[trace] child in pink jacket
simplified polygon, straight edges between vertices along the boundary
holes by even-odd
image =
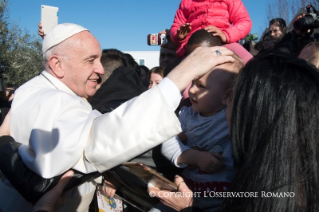
[[[246,9],[241,0],[182,0],[178,9],[175,15],[174,22],[170,31],[170,36],[173,42],[179,45],[176,51],[176,55],[182,58],[182,57],[186,55],[187,49],[187,44],[188,40],[193,33],[199,29],[204,29],[216,36],[220,37],[223,43],[231,43],[236,42],[248,35],[252,26],[252,22]]]

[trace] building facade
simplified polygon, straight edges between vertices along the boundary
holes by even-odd
[[[122,52],[127,53],[131,55],[139,65],[143,65],[151,69],[154,67],[159,66],[159,58],[160,52],[158,51],[124,51]]]

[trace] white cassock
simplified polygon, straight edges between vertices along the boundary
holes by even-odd
[[[49,178],[59,175],[72,168],[87,173],[96,171],[103,172],[148,150],[181,132],[180,124],[174,113],[174,111],[178,105],[181,97],[180,93],[175,84],[168,79],[164,79],[159,85],[145,92],[139,96],[123,104],[115,110],[109,113],[101,115],[98,111],[92,109],[89,103],[84,99],[78,96],[64,84],[44,70],[40,75],[29,81],[16,90],[11,109],[10,131],[15,140],[23,144],[19,149],[19,153],[27,166],[42,177]],[[23,205],[23,211],[27,211],[23,202],[18,202],[18,198],[10,204],[11,197],[0,187],[0,208],[5,211],[8,205],[12,211],[20,211],[15,206]],[[67,198],[81,196],[83,201],[85,195],[93,193],[95,186],[91,183],[86,183],[68,193]],[[3,201],[5,197],[9,201]],[[1,186],[6,186],[2,182]]]

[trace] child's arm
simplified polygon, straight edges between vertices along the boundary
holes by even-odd
[[[174,43],[179,44],[178,36],[178,32],[180,29],[182,25],[186,24],[187,20],[189,14],[186,14],[185,11],[185,6],[189,4],[190,4],[189,0],[182,0],[179,6],[179,7],[176,12],[174,19],[174,21],[171,27],[170,34],[170,38]]]
[[[224,34],[225,34],[227,39],[227,43],[231,43],[239,41],[241,39],[245,38],[249,33],[251,29],[252,25],[252,23],[248,13],[244,5],[241,0],[227,0],[226,2],[228,5],[229,19],[230,21],[233,25],[226,29],[222,30]]]
[[[161,152],[167,159],[171,161],[171,163],[175,165],[176,167],[183,168],[187,167],[187,164],[178,164],[177,161],[178,156],[184,152],[190,149],[189,147],[185,145],[180,141],[179,140],[178,136],[174,136],[174,137],[163,143],[162,142]]]
[[[206,151],[200,151],[192,149],[188,149],[190,150],[185,151],[178,157],[177,162],[178,163],[183,164],[196,165],[203,171],[209,173],[217,172],[223,169],[226,166],[220,161],[223,160],[223,159],[221,155],[214,153],[210,153]]]
[[[187,145],[187,137],[184,132],[181,132],[181,133],[177,135],[181,142],[185,145]]]

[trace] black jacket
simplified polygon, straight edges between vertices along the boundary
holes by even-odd
[[[297,34],[293,29],[292,31],[286,34],[279,43],[274,46],[274,47],[270,52],[274,53],[278,52],[285,53],[293,55],[297,57],[300,53],[303,48],[309,43],[314,41],[314,39],[310,36],[312,35],[308,33],[301,35]]]

